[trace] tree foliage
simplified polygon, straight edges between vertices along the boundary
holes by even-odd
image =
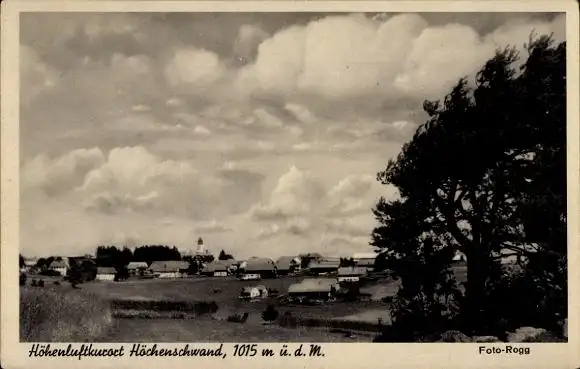
[[[397,156],[377,177],[382,184],[396,186],[401,196],[400,200],[392,201],[380,200],[374,210],[379,226],[374,230],[372,245],[386,250],[387,263],[403,280],[395,311],[421,310],[414,306],[419,296],[432,295],[427,300],[452,298],[459,305],[462,328],[470,332],[492,330],[508,311],[498,298],[509,285],[528,290],[527,297],[535,302],[534,314],[528,317],[528,324],[537,323],[538,317],[556,313],[554,319],[565,314],[566,294],[566,106],[565,43],[556,45],[550,37],[532,37],[526,47],[528,55],[520,69],[513,67],[520,57],[513,47],[500,50],[481,69],[476,77],[475,86],[470,87],[466,78],[460,80],[443,101],[426,101],[423,107],[429,117]],[[464,295],[459,299],[443,260],[456,250],[463,252],[467,259],[467,278]],[[506,282],[507,273],[501,261],[508,254],[517,256],[526,271],[519,275],[510,275],[511,283]],[[423,278],[403,272],[407,269],[425,272],[430,278]]]
[[[230,254],[225,253],[224,249],[223,251],[222,249],[218,256],[218,260],[230,260],[235,258]]]

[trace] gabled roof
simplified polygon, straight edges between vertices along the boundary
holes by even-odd
[[[149,268],[147,262],[138,262],[132,261],[134,262],[130,262],[127,266],[128,269]]]
[[[319,261],[313,261],[309,264],[308,268],[311,269],[323,269],[334,268],[338,269],[340,265],[340,261],[338,260],[321,260]]]
[[[266,271],[272,271],[276,269],[276,266],[274,261],[270,259],[264,258],[252,258],[248,260],[247,259],[245,269],[247,272]]]
[[[227,267],[230,267],[234,265],[238,265],[239,262],[234,259],[229,259],[225,260],[216,260],[216,261],[221,263]]]
[[[375,259],[360,259],[362,260],[355,261],[356,266],[374,267],[375,261]]]
[[[295,256],[282,256],[276,261],[276,265],[279,270],[288,270],[292,264],[294,262],[298,263],[299,261],[299,257]]]
[[[342,267],[338,269],[338,276],[361,276],[366,274],[367,272],[367,268],[361,267]]]
[[[116,274],[116,272],[115,268],[109,267],[97,267],[97,274]]]
[[[353,255],[353,259],[357,260],[358,259],[375,259],[378,255],[378,253],[371,252],[369,253],[356,253]]]
[[[69,264],[67,260],[63,259],[64,260],[56,260],[52,261],[49,267],[50,268],[69,268]]]
[[[227,271],[229,266],[225,263],[221,261],[214,261],[205,265],[204,269],[203,267],[203,272],[212,272]]]
[[[179,272],[180,270],[184,270],[189,268],[189,263],[182,261],[154,261],[149,268],[154,272]]]
[[[319,292],[330,292],[332,288],[339,289],[338,283],[336,279],[324,279],[306,279],[298,283],[290,285],[288,289],[288,293],[296,293]]]

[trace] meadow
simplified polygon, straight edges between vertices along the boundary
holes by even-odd
[[[382,297],[395,295],[399,283],[389,280],[378,280],[361,288],[361,292],[367,293],[369,298],[351,302],[341,301],[316,305],[307,305],[284,303],[274,297],[252,302],[238,300],[239,291],[245,286],[260,285],[285,293],[290,285],[305,277],[287,277],[257,281],[242,281],[228,277],[193,277],[181,279],[128,280],[123,282],[95,281],[85,283],[74,289],[65,281],[56,286],[52,278],[43,289],[27,286],[21,288],[21,341],[82,341],[111,342],[279,342],[371,342],[375,332],[352,329],[337,329],[343,325],[334,323],[350,321],[366,324],[377,324],[379,317],[383,324],[389,324],[390,319],[387,306]],[[280,316],[288,314],[299,321],[307,322],[308,326],[295,325],[265,324],[260,315],[268,305],[274,305]],[[227,322],[229,315],[248,313],[248,319],[243,323]],[[460,269],[458,279],[462,278]]]

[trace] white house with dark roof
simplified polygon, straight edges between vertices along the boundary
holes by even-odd
[[[143,273],[149,268],[147,262],[141,262],[131,261],[127,266],[128,270],[131,275],[136,275],[142,273]]]
[[[201,274],[209,276],[220,277],[224,277],[228,276],[229,272],[229,268],[228,264],[223,261],[216,260],[206,264],[201,272]]]
[[[115,279],[116,272],[115,268],[109,267],[97,267],[97,273],[95,279],[98,280],[102,280],[111,281]]]
[[[68,271],[70,268],[70,266],[67,258],[63,258],[60,260],[53,260],[49,266],[49,269],[53,270],[57,272],[62,276],[66,276]]]

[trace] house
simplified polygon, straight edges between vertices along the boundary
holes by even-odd
[[[276,263],[272,259],[264,258],[259,258],[255,257],[249,259],[245,262],[244,269],[242,275],[242,279],[246,280],[250,280],[266,278],[274,278],[277,276],[277,272]]]
[[[220,277],[224,277],[228,276],[229,272],[228,271],[229,269],[227,264],[221,261],[214,261],[205,265],[205,266],[201,272],[201,274],[209,276]]]
[[[300,257],[296,256],[282,256],[276,261],[277,273],[280,275],[287,275],[293,273],[299,272],[301,268],[301,261]]]
[[[463,252],[457,251],[456,251],[452,259],[452,262],[457,264],[466,262],[466,256]]]
[[[133,261],[128,264],[127,267],[128,270],[130,275],[143,275],[148,268],[148,266],[147,262],[137,262]]]
[[[68,271],[70,267],[69,264],[68,259],[64,258],[65,259],[55,260],[49,265],[49,269],[58,272],[61,276],[66,276]]]
[[[337,272],[340,265],[340,261],[332,259],[333,260],[323,260],[325,259],[317,261],[311,261],[308,267],[310,274],[315,275],[325,275],[325,274]]]
[[[303,302],[307,300],[322,300],[327,301],[333,299],[339,288],[338,280],[325,278],[323,279],[306,279],[298,283],[290,285],[288,289],[288,294],[291,299],[299,302]]]
[[[363,267],[342,267],[338,269],[338,282],[358,282],[362,276],[367,275],[367,268]]]
[[[38,258],[25,258],[24,261],[25,266],[28,268],[29,268],[36,265],[38,261]]]
[[[374,269],[375,261],[378,255],[377,253],[373,252],[369,253],[355,253],[352,257],[354,261],[356,266],[365,267],[368,271],[372,271]]]
[[[159,278],[180,278],[186,275],[189,268],[189,263],[182,261],[154,261],[149,267],[150,271]]]
[[[242,291],[240,292],[239,299],[246,300],[252,300],[260,298],[264,298],[268,297],[268,290],[265,286],[261,285],[257,285],[259,286],[250,286],[242,288]]]
[[[95,279],[98,280],[114,280],[115,278],[116,272],[115,268],[109,267],[97,267],[97,271]]]

